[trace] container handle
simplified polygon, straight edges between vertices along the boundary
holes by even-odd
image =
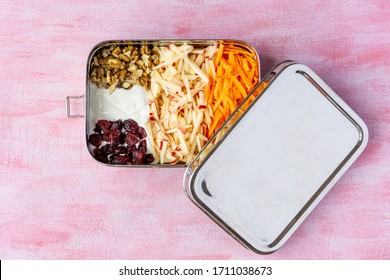
[[[66,106],[66,116],[69,118],[82,118],[85,116],[83,115],[77,115],[79,114],[74,115],[70,113],[70,105],[71,99],[80,99],[84,98],[84,95],[80,95],[82,96],[68,96],[67,95],[65,104]]]

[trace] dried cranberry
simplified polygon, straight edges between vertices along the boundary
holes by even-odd
[[[132,152],[137,149],[135,145],[131,146],[128,146],[128,154],[132,155],[130,154],[134,153]]]
[[[144,152],[145,154],[147,150],[147,143],[145,139],[143,140],[141,140],[138,146],[138,149]]]
[[[138,129],[138,125],[136,121],[129,119],[131,120],[127,120],[123,122],[123,128],[128,132],[132,133],[132,134],[136,133]]]
[[[107,157],[107,155],[101,154],[97,154],[99,155],[95,155],[95,159],[99,161],[104,163],[108,163],[109,161]]]
[[[114,155],[110,157],[110,163],[117,164],[125,164],[130,163],[130,158],[126,155]]]
[[[110,162],[115,158],[118,156],[120,156],[120,154],[113,153],[109,155]]]
[[[101,130],[104,134],[108,134],[112,124],[110,121],[106,120],[98,120],[96,127],[96,128]]]
[[[103,154],[106,154],[107,155],[112,153],[113,151],[113,149],[110,144],[108,144],[104,145],[104,146],[100,148],[100,152]]]
[[[88,142],[96,147],[99,147],[101,144],[102,139],[101,135],[97,134],[93,134],[89,135],[89,137]]]
[[[122,120],[120,119],[116,121],[115,121],[112,123],[111,130],[121,130],[122,128]]]
[[[123,121],[119,119],[115,121],[103,120],[99,120],[94,128],[95,134],[89,135],[88,142],[96,147],[93,151],[95,158],[100,161],[105,163],[120,164],[145,164],[152,163],[155,157],[151,154],[146,154],[147,148],[147,142],[144,138],[148,137],[145,128],[139,127],[136,121],[130,119]],[[99,148],[103,141],[108,142]]]
[[[109,139],[109,135],[107,134],[102,134],[102,140],[107,142],[111,141]]]
[[[154,160],[154,156],[151,154],[146,154],[144,161],[146,164],[149,164],[153,162]]]
[[[147,134],[145,128],[141,127],[138,127],[138,134],[141,139],[146,138],[147,136]]]
[[[106,154],[100,153],[102,152],[98,149],[100,148],[95,148],[93,151],[94,156],[96,160],[101,161],[99,162],[107,163],[109,162]]]
[[[119,138],[120,144],[125,144],[126,134],[125,134],[122,132],[121,131],[120,140]]]
[[[109,135],[109,142],[112,143],[110,144],[115,146],[118,145],[120,142],[120,138],[122,133],[118,130],[112,130]]]
[[[127,148],[124,146],[118,146],[114,149],[114,153],[117,154],[126,154],[127,152]]]
[[[132,154],[132,159],[131,163],[134,164],[142,164],[144,160],[145,156],[145,153],[142,151],[138,149],[136,150],[134,150]]]
[[[133,146],[137,144],[140,139],[139,139],[138,135],[129,133],[129,135],[128,133],[125,139],[125,143],[126,142],[128,146]]]

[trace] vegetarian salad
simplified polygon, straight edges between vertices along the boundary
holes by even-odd
[[[109,45],[98,50],[93,56],[90,71],[90,94],[92,107],[91,120],[91,129],[88,136],[90,149],[96,159],[104,163],[124,165],[153,164],[189,164],[198,154],[212,136],[243,101],[259,81],[259,62],[255,54],[234,43],[220,41],[206,46],[187,43],[178,44],[172,43],[165,46],[141,45]]]

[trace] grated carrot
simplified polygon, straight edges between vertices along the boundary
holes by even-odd
[[[210,138],[235,110],[247,96],[258,81],[258,63],[254,54],[241,48],[232,44],[219,44],[214,64],[216,76],[212,79],[209,73],[209,80],[213,82],[207,90],[207,101],[212,111],[210,115],[211,123],[207,128],[207,134]]]
[[[219,47],[216,58],[215,62],[215,66],[218,66],[221,58],[222,58],[222,56],[224,48],[224,44],[220,44]]]

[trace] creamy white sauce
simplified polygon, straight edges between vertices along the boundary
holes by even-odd
[[[132,119],[136,121],[138,125],[145,128],[146,124],[149,119],[149,107],[147,101],[147,90],[141,86],[137,85],[128,90],[122,88],[118,88],[110,95],[108,89],[103,88],[99,88],[94,84],[90,82],[90,118],[89,133],[92,134],[97,121],[102,119],[114,121],[120,119],[124,120],[128,119]],[[148,137],[147,140],[147,152],[155,155]]]

